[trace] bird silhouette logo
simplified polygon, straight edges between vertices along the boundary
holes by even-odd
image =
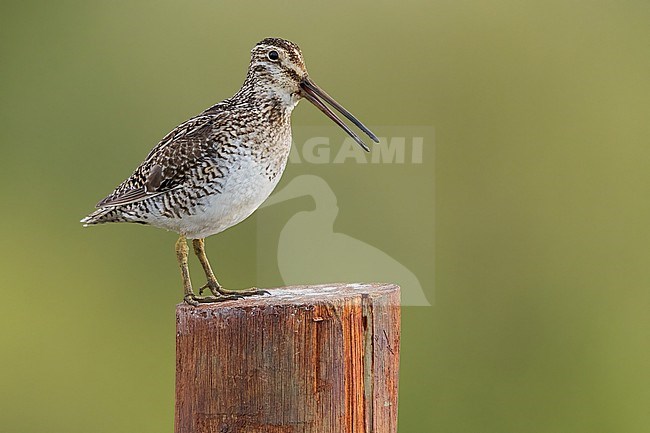
[[[273,194],[260,208],[267,208],[299,197],[310,196],[315,204],[314,210],[300,210],[290,217],[281,230],[277,247],[277,266],[283,282],[288,285],[321,283],[325,281],[331,281],[333,277],[341,281],[394,282],[401,286],[401,306],[431,306],[416,275],[404,265],[380,249],[344,233],[334,232],[334,224],[339,212],[336,195],[328,183],[321,177],[314,175],[301,175],[294,178],[282,189]]]

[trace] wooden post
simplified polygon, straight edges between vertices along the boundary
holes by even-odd
[[[399,286],[391,284],[335,284],[331,285],[288,287],[270,290],[270,295],[196,307],[177,305],[177,345],[175,433],[395,433],[397,429],[397,401],[400,325]]]

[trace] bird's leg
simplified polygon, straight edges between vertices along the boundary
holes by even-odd
[[[209,289],[214,296],[237,296],[239,297],[257,295],[268,294],[269,292],[255,288],[252,288],[244,290],[229,290],[222,287],[218,282],[213,272],[205,252],[205,244],[204,239],[194,239],[193,242],[194,251],[200,262],[204,270],[208,282],[198,290],[201,295],[205,289]]]
[[[202,297],[195,295],[192,289],[188,263],[188,248],[185,236],[181,235],[176,243],[176,254],[180,267],[184,293],[184,301],[190,305],[197,306],[201,303],[209,303],[223,301],[240,298],[237,296],[226,296],[222,295],[216,296],[208,296]]]
[[[213,294],[222,287],[218,282],[205,253],[204,239],[193,239],[193,246],[194,252],[202,266],[205,273],[207,279],[207,283],[198,290],[201,295],[206,288],[210,290]]]
[[[191,286],[191,282],[189,274],[188,261],[188,249],[185,238],[182,234],[176,242],[175,248],[177,259],[179,263],[183,285],[184,293],[184,299],[186,299],[194,294]]]

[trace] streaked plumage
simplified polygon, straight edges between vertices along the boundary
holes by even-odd
[[[202,298],[195,295],[184,275],[185,300],[192,304],[230,299],[247,294],[260,294],[257,290],[233,293],[224,289],[216,282],[202,251],[204,238],[222,231],[242,221],[256,210],[276,186],[286,166],[291,144],[290,115],[302,96],[309,99],[364,146],[360,139],[321,102],[321,98],[331,104],[376,140],[373,134],[312,82],[308,77],[300,49],[293,43],[282,39],[267,38],[257,44],[251,52],[251,61],[246,79],[240,90],[232,97],[213,106],[178,126],[163,138],[128,179],[123,182],[108,196],[97,204],[98,209],[81,221],[86,225],[119,222],[141,223],[178,232],[181,236],[176,248],[183,273],[182,252],[185,238],[194,239],[195,250],[205,270],[212,296]]]

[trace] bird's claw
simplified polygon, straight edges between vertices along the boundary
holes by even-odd
[[[199,295],[203,295],[203,293],[208,287],[208,283],[204,284],[206,285],[201,286],[198,290]]]
[[[201,304],[215,303],[220,302],[235,300],[244,298],[243,296],[233,295],[205,296],[198,296],[194,294],[189,294],[184,296],[184,302],[195,307]]]
[[[242,298],[247,296],[266,295],[271,294],[267,290],[259,289],[255,287],[252,287],[248,289],[240,290],[232,290],[226,289],[216,283],[208,281],[207,283],[199,288],[199,295],[202,295],[207,288],[211,292],[214,297],[227,296],[236,296]]]
[[[217,282],[209,281],[208,282],[199,288],[199,295],[202,295],[205,290],[209,290],[212,295],[216,297],[221,296],[225,293],[221,293],[223,289]]]
[[[250,296],[265,295],[271,294],[267,290],[259,289],[255,287],[252,287],[247,289],[241,290],[231,290],[220,288],[218,292],[223,295],[236,295],[244,297]]]

